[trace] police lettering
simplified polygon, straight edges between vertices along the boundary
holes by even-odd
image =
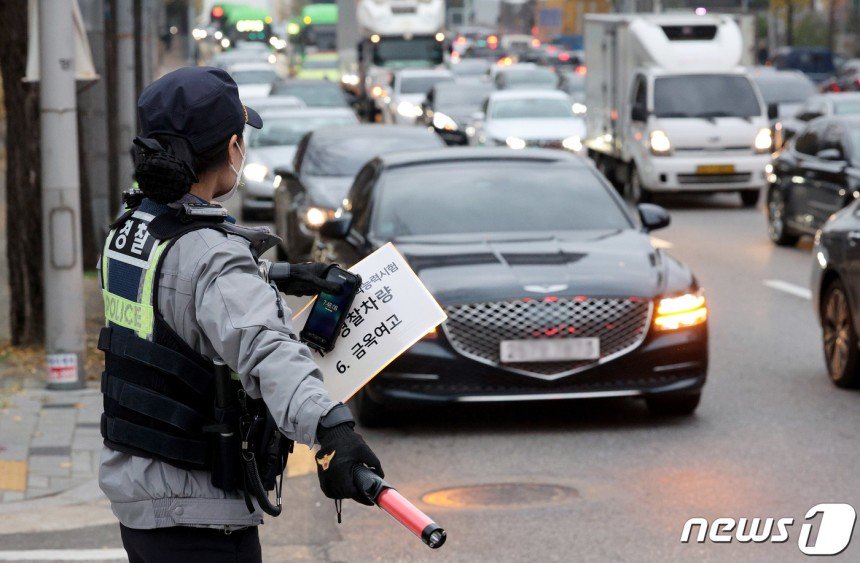
[[[122,229],[118,233],[116,237],[114,245],[117,250],[123,249],[127,242],[127,238],[132,228],[132,222],[127,220]]]
[[[144,223],[140,223],[137,227],[134,237],[134,241],[132,245],[131,252],[140,256],[142,252],[148,238],[149,237],[147,229],[147,225]]]

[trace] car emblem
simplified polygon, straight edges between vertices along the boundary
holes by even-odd
[[[555,284],[553,285],[528,285],[524,286],[524,289],[529,292],[538,293],[551,293],[560,292],[566,290],[569,286],[566,284]]]

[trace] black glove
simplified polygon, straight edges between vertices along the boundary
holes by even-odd
[[[278,289],[288,295],[299,296],[310,296],[325,292],[335,295],[339,294],[342,290],[341,286],[333,282],[326,281],[325,277],[331,265],[322,263],[307,262],[298,264],[276,263],[272,264],[269,270],[269,280],[275,282]]]
[[[354,422],[344,422],[331,428],[318,427],[317,437],[322,449],[316,454],[318,476],[321,489],[326,496],[333,499],[341,499],[350,498],[364,505],[373,506],[372,502],[365,493],[357,488],[353,480],[353,468],[358,464],[366,465],[381,477],[384,477],[380,461],[358,433],[353,430]]]

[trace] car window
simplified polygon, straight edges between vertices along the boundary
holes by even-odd
[[[376,202],[372,224],[372,233],[387,240],[410,236],[457,234],[509,233],[543,232],[598,229],[603,230],[619,230],[632,228],[630,221],[600,180],[586,168],[541,161],[522,161],[481,160],[423,164],[395,168],[385,171],[377,181],[375,192]]]
[[[498,99],[493,102],[491,117],[495,119],[547,118],[568,118],[573,116],[571,105],[567,100],[552,98],[522,98],[518,99]]]
[[[634,106],[638,106],[644,109],[647,109],[647,91],[646,82],[640,74],[636,79],[636,84],[634,88],[633,101]]]
[[[818,152],[820,144],[820,139],[824,126],[822,123],[812,123],[805,131],[799,135],[795,144],[795,149],[799,152],[808,155],[814,155]]]
[[[276,84],[271,94],[273,96],[280,96],[284,95],[293,96],[300,99],[309,107],[347,107],[347,102],[339,87],[333,84],[329,85],[323,84],[303,84],[297,82],[288,84]]]
[[[847,101],[839,100],[834,101],[833,106],[833,113],[836,115],[845,115],[860,114],[860,100],[848,100]]]
[[[762,109],[749,78],[743,75],[722,74],[702,75],[663,76],[655,79],[654,94],[654,112],[657,117],[752,117],[762,115]]]
[[[400,82],[399,87],[399,92],[403,94],[425,94],[438,83],[443,82],[448,82],[453,81],[453,77],[449,75],[441,75],[423,76],[403,76],[399,77]]]
[[[846,151],[846,158],[856,165],[856,163],[860,162],[860,128],[856,127],[850,127],[846,132],[846,139],[847,143],[845,147]]]
[[[347,115],[303,116],[297,114],[286,117],[275,118],[267,116],[261,129],[252,131],[248,140],[248,146],[252,148],[297,145],[305,134],[315,129],[328,126],[351,125],[355,123],[355,119]]]
[[[840,155],[844,158],[845,153],[842,141],[843,131],[839,125],[833,124],[826,128],[822,137],[821,146],[817,149],[820,151],[826,149],[834,149],[838,151]]]
[[[373,158],[382,154],[397,151],[410,150],[433,149],[441,147],[443,143],[438,136],[428,132],[424,129],[416,129],[415,133],[397,135],[391,134],[384,136],[356,136],[348,138],[320,140],[316,139],[307,150],[303,165],[303,174],[325,176],[354,176],[364,164]]]

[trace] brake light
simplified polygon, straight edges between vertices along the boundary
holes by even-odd
[[[587,67],[584,65],[578,65],[575,69],[575,73],[579,75],[586,75],[587,73]]]
[[[563,62],[568,61],[570,60],[570,56],[569,53],[563,52],[558,55],[558,60]]]

